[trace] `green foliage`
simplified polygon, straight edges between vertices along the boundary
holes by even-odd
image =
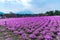
[[[29,14],[19,14],[11,12],[10,13],[6,13],[0,12],[0,17],[5,18],[17,17],[30,17],[34,16],[32,17],[37,16],[51,16],[60,15],[60,11],[58,10],[54,10],[56,11],[48,11],[44,13],[39,13],[33,14],[35,13]]]
[[[49,11],[48,13],[48,11],[44,14],[50,16],[56,15],[60,15],[60,11],[56,10],[54,11]]]
[[[60,15],[60,11],[56,10],[55,11],[55,15]]]

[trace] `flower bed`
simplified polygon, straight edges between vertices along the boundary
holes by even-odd
[[[60,30],[60,27],[59,24],[60,24],[60,16],[42,16],[42,17],[26,17],[26,18],[8,18],[8,19],[2,19],[0,20],[0,25],[4,26],[8,30],[11,31],[15,36],[18,36],[17,40],[25,40],[26,39],[26,40],[54,40],[55,39],[58,40],[58,38],[57,37],[59,37],[60,34],[60,31],[59,30]],[[9,38],[5,40],[14,40]],[[0,31],[4,32],[4,29],[1,30]],[[5,35],[6,33],[4,33]],[[19,36],[18,35],[19,35]]]

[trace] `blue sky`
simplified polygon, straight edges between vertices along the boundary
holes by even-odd
[[[27,10],[29,10],[35,13],[41,13],[52,10],[60,10],[60,0],[0,0],[0,11],[7,13],[8,12],[12,11],[13,12],[17,12]]]

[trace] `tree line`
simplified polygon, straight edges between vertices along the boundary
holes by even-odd
[[[18,17],[30,17],[34,16],[32,17],[37,16],[51,16],[60,15],[60,11],[58,10],[54,10],[56,11],[48,11],[44,13],[32,14],[17,14],[12,12],[4,14],[3,12],[0,12],[0,18],[7,18]]]
[[[60,15],[60,11],[58,10],[54,10],[56,11],[48,11],[44,14],[50,16]]]

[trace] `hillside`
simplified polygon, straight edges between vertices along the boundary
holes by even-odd
[[[0,19],[0,23],[1,27],[0,28],[0,32],[3,32],[1,33],[0,33],[2,36],[0,38],[3,40],[10,40],[8,39],[12,40],[16,39],[17,40],[22,40],[20,39],[25,40],[25,39],[28,40],[59,40],[60,36],[59,38],[60,32],[59,33],[60,29],[60,16],[43,16],[39,17],[33,17],[19,18],[12,18]],[[2,28],[2,29],[1,30],[1,28]],[[7,30],[8,30],[8,31],[7,32]],[[5,33],[4,34],[4,32],[5,32]],[[10,35],[10,33],[11,33],[11,34]]]

